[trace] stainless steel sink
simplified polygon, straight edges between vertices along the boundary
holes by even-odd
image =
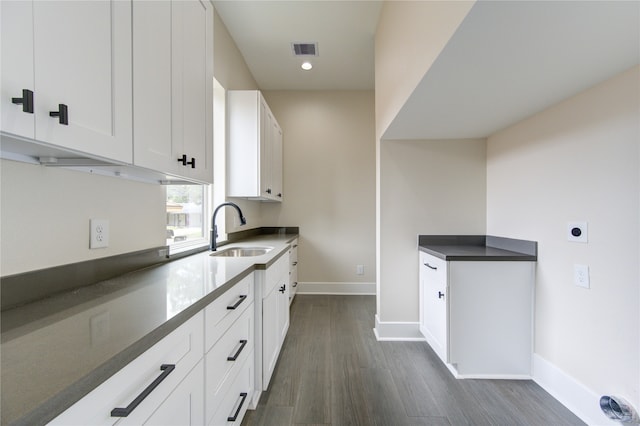
[[[264,255],[273,249],[273,247],[233,247],[211,253],[211,256],[226,257],[247,257]]]

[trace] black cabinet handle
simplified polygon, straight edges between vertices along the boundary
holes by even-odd
[[[298,282],[294,282],[292,286],[293,287],[295,288],[296,286],[297,288]]]
[[[428,263],[424,263],[424,265],[433,270],[437,270],[437,267],[432,266]]]
[[[294,244],[293,247],[293,248],[297,248],[298,246],[298,244]]]
[[[125,408],[114,408],[111,412],[111,417],[126,417],[149,395],[175,368],[175,364],[163,364],[160,368],[163,372],[146,388]]]
[[[241,400],[235,412],[235,414],[227,419],[228,422],[235,422],[238,416],[247,397],[247,393],[242,392],[244,393],[240,393]]]
[[[266,193],[271,194],[272,192],[271,188],[268,188],[266,191]]]
[[[183,154],[179,159],[178,157],[177,161],[182,163],[183,166],[185,166],[190,163],[187,162],[187,158],[186,154]]]
[[[282,193],[278,193],[277,196],[277,197],[282,198]]]
[[[445,295],[443,295],[445,294],[439,291],[438,294],[438,298],[440,299],[444,298]]]
[[[68,125],[68,109],[67,105],[63,104],[59,104],[58,107],[60,108],[56,111],[50,111],[49,114],[52,117],[58,117],[59,124],[66,125]]]
[[[293,261],[293,266],[297,266],[298,262],[296,260],[294,263]]]
[[[187,162],[185,161],[184,165],[186,166],[187,165],[191,165],[191,168],[195,168],[195,160],[196,162],[195,157],[194,159],[192,156],[191,161]]]
[[[241,295],[240,294],[239,299],[235,304],[231,306],[227,306],[227,310],[235,310],[247,297],[247,295]]]
[[[248,341],[246,340],[240,340],[241,345],[234,355],[232,356],[227,357],[227,361],[236,361],[238,357],[246,345]]]
[[[22,108],[23,112],[30,113],[34,113],[33,92],[27,89],[22,89],[22,98],[12,98],[12,104],[22,104]]]
[[[284,293],[286,290],[286,285],[282,285],[279,289],[280,292],[284,294]]]

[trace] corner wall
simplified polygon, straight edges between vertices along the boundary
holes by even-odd
[[[272,226],[299,225],[301,236],[299,255],[303,261],[299,265],[299,292],[375,293],[375,132],[373,91],[265,91],[264,96],[283,130],[284,138],[284,199],[282,203],[263,203],[262,208],[262,221]],[[356,265],[364,265],[364,275],[356,275]]]
[[[417,235],[422,234],[485,234],[486,200],[485,174],[486,148],[484,139],[465,140],[447,140],[383,141],[380,146],[380,203],[383,207],[380,213],[380,272],[378,284],[379,309],[376,316],[379,323],[398,323],[399,333],[406,333],[407,326],[415,329],[415,333],[403,336],[390,334],[385,336],[376,325],[380,338],[420,338],[417,322],[419,317],[418,260]]]
[[[539,254],[537,266],[535,325],[534,374],[549,391],[585,420],[598,424],[607,422],[597,407],[597,397],[606,394],[619,394],[640,410],[640,246],[640,68],[636,67],[489,137],[487,144],[487,233],[538,241]],[[588,244],[567,242],[567,225],[568,221],[588,221]],[[573,264],[589,265],[591,289],[576,287],[573,282]],[[576,380],[575,388],[558,386],[563,375],[566,381]],[[573,397],[581,392],[585,394],[586,404]]]

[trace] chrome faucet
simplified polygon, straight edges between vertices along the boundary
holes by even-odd
[[[234,203],[230,202],[226,202],[221,204],[215,209],[212,217],[210,243],[210,251],[217,251],[217,245],[216,240],[218,236],[217,230],[217,226],[215,223],[216,216],[218,212],[218,210],[225,206],[230,206],[235,208],[239,214],[241,225],[245,225],[247,222],[239,206]]]

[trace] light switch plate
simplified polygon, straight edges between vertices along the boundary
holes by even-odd
[[[588,265],[582,265],[574,264],[574,285],[588,289],[590,288],[589,269]]]

